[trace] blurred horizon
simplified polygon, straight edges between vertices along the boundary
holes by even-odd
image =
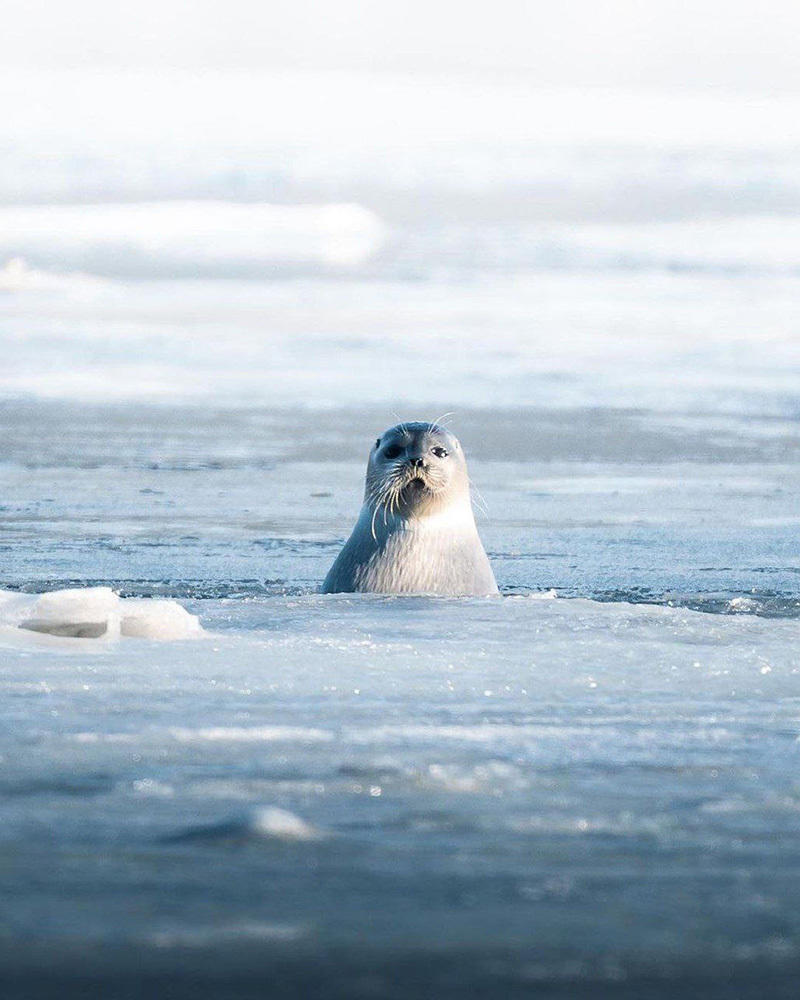
[[[343,69],[414,73],[523,76],[536,87],[575,87],[711,89],[755,92],[800,92],[800,62],[796,57],[796,39],[800,30],[800,9],[794,4],[772,0],[758,5],[718,0],[676,4],[661,0],[612,0],[600,6],[587,0],[568,0],[560,4],[533,4],[520,0],[498,0],[491,9],[444,0],[410,0],[401,6],[366,0],[345,0],[321,4],[303,0],[290,4],[233,0],[229,3],[141,0],[137,3],[110,6],[98,0],[79,0],[61,7],[38,0],[10,0],[4,6],[4,28],[0,43],[0,60],[6,66],[35,68],[142,67],[164,66],[203,69]]]
[[[246,407],[302,398],[307,406],[412,401],[441,409],[492,404],[502,383],[504,405],[632,407],[686,413],[741,410],[757,420],[798,413],[797,283],[800,278],[800,71],[792,53],[800,9],[787,4],[647,3],[536,5],[500,0],[490,12],[446,2],[402,6],[347,0],[337,4],[155,3],[108,7],[85,0],[52,11],[13,0],[5,13],[0,84],[5,109],[0,130],[0,341],[7,359],[0,390],[13,398],[226,400]]]

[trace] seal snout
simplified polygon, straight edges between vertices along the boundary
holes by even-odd
[[[408,480],[408,484],[421,487],[428,485],[429,465],[425,459],[421,457],[417,457],[409,460],[406,464],[406,475]]]

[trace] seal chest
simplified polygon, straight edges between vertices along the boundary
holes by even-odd
[[[494,575],[477,532],[471,502],[466,464],[460,443],[448,430],[431,423],[403,423],[389,429],[375,442],[368,459],[364,502],[352,533],[324,580],[322,592],[423,593],[456,596],[482,596],[498,594]]]

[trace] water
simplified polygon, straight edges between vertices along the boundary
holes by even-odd
[[[2,798],[0,951],[9,995],[272,995],[646,997],[793,996],[800,957],[796,761],[800,724],[798,529],[800,206],[790,109],[783,102],[528,93],[521,83],[479,87],[351,77],[319,80],[237,75],[160,79],[62,74],[57,81],[7,79],[9,162],[0,172],[0,439],[2,588],[32,594],[69,586],[108,585],[126,597],[176,598],[204,623],[206,637],[178,642],[61,638],[0,628]],[[483,538],[504,596],[494,600],[318,596],[316,590],[356,517],[369,443],[398,418],[434,419],[443,413],[468,452]],[[368,143],[361,126],[366,113],[384,141]],[[102,110],[125,99],[131,113],[107,119]],[[261,99],[280,84],[293,107]]]

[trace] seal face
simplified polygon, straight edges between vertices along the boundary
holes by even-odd
[[[480,596],[498,594],[494,575],[477,532],[470,498],[468,473],[463,451],[456,437],[438,424],[416,422],[394,425],[376,440],[368,459],[363,506],[353,532],[325,578],[321,592],[423,593],[456,596]]]

